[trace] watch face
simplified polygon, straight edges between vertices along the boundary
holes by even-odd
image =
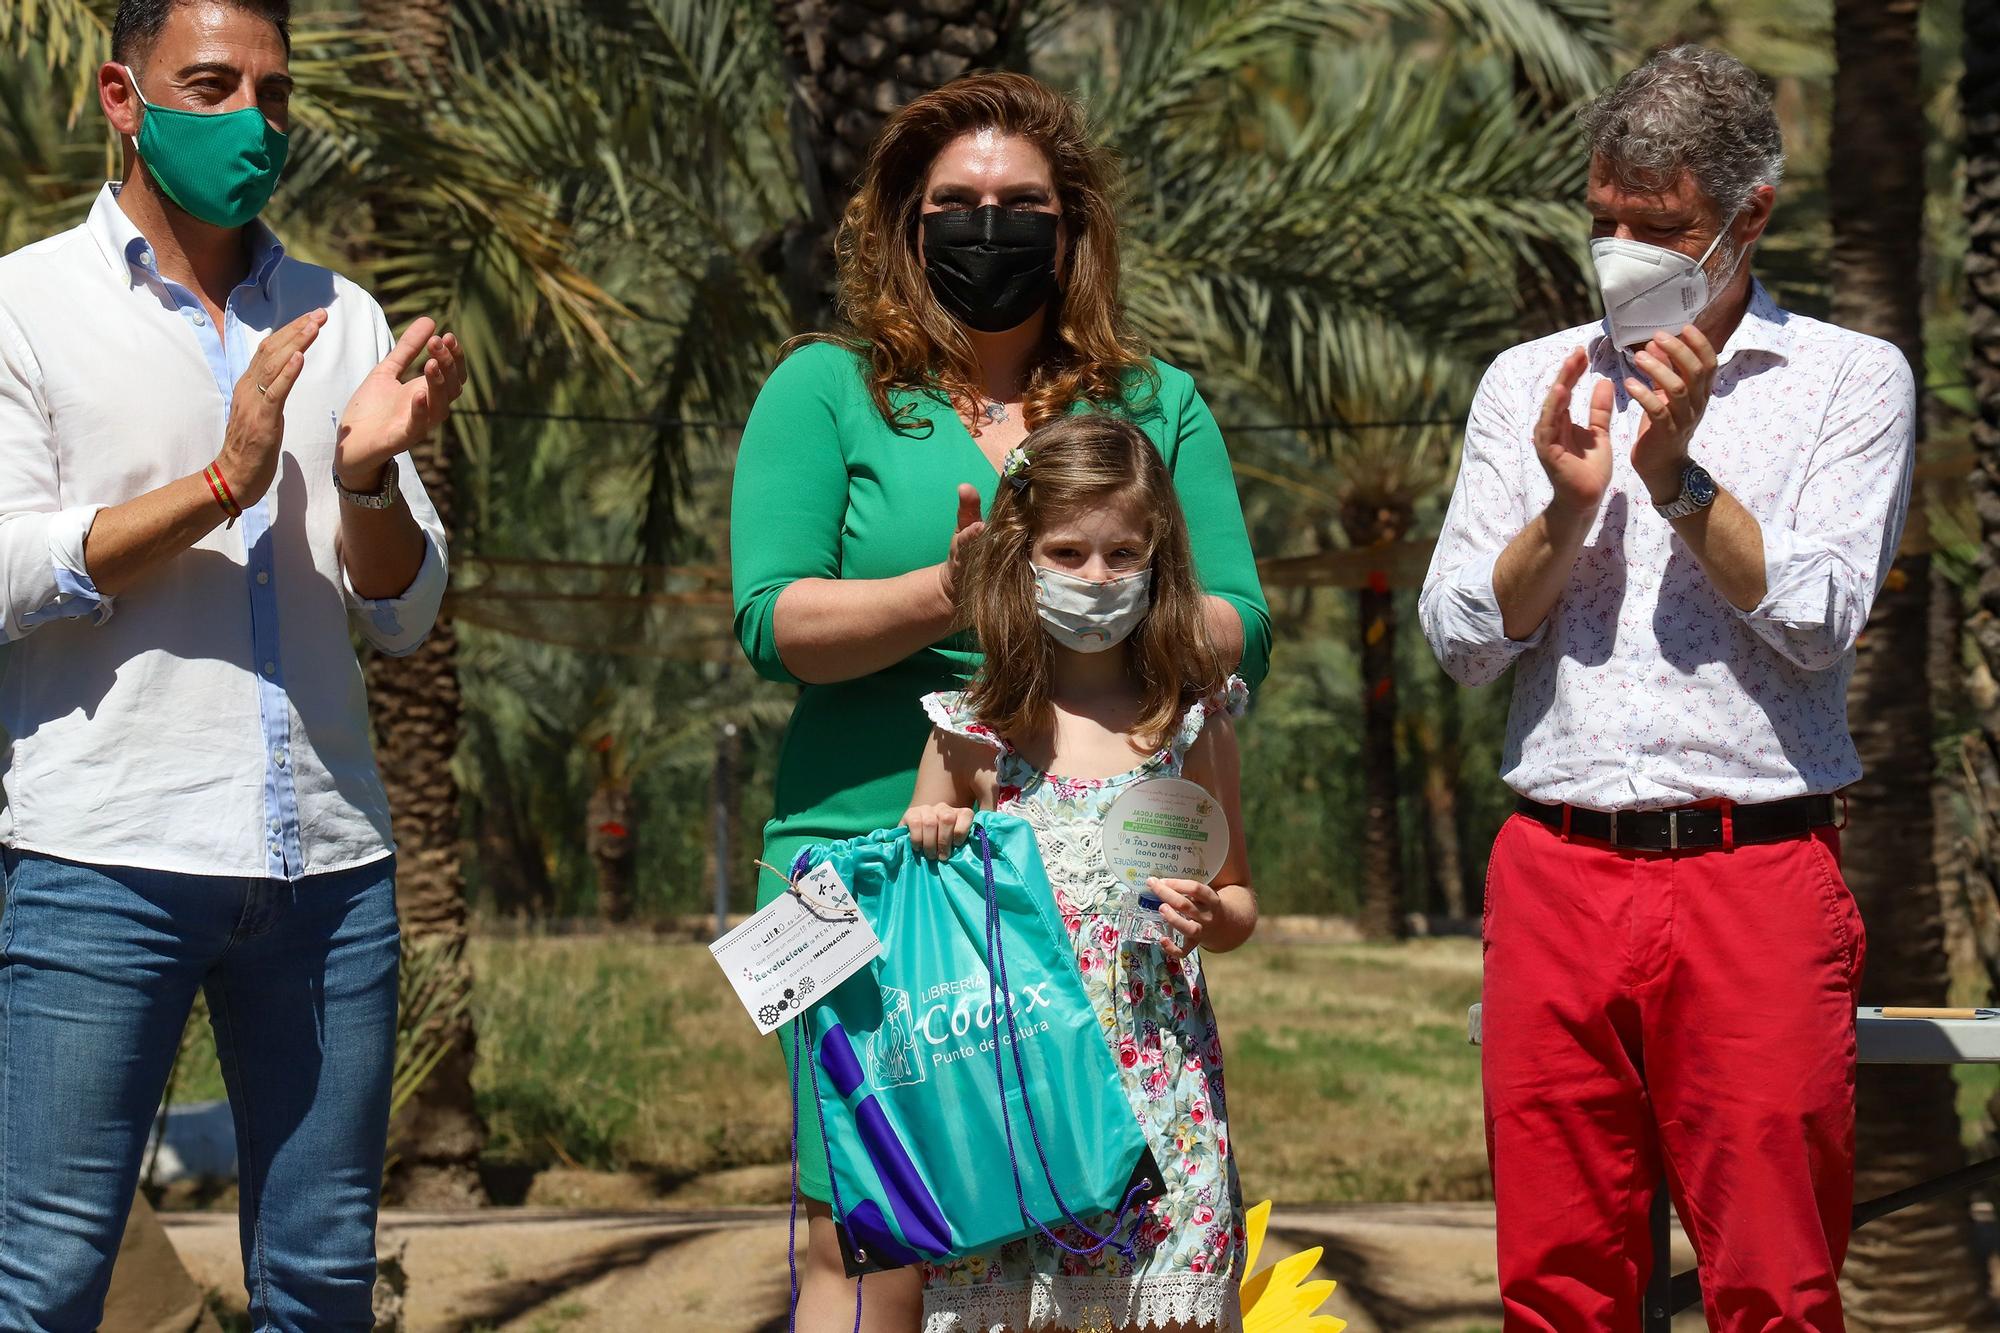
[[[1683,494],[1696,505],[1705,507],[1713,502],[1717,493],[1717,487],[1710,475],[1699,464],[1690,464],[1683,474]]]

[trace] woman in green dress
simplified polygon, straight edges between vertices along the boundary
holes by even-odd
[[[786,868],[804,847],[895,826],[907,808],[929,725],[919,701],[929,692],[960,689],[978,664],[977,645],[954,630],[962,555],[996,486],[1002,461],[1032,427],[1074,411],[1118,412],[1139,425],[1164,456],[1187,518],[1214,642],[1253,687],[1266,671],[1271,631],[1226,451],[1214,418],[1186,374],[1146,355],[1120,318],[1114,166],[1073,103],[1026,75],[971,76],[912,101],[887,123],[872,150],[838,237],[841,333],[801,340],[766,381],[744,432],[734,482],[731,549],[737,638],[760,674],[803,687],[786,736],[762,860]],[[810,1222],[798,1326],[810,1333],[851,1328],[856,1294],[841,1265],[816,1121],[808,1104],[800,1118],[799,1169]],[[906,1333],[920,1322],[921,1291],[913,1269],[866,1279],[867,1333]],[[760,904],[784,888],[765,874]]]

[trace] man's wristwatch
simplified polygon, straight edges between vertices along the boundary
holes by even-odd
[[[342,482],[336,467],[333,471],[333,480],[340,498],[344,501],[365,509],[384,510],[392,507],[399,497],[398,466],[392,459],[384,468],[383,480],[379,489],[372,493],[351,491]]]
[[[1673,500],[1652,506],[1663,517],[1672,520],[1688,517],[1711,505],[1719,492],[1713,478],[1697,463],[1690,460],[1682,471],[1680,492]]]

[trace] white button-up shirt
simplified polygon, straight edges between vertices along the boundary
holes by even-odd
[[[428,543],[421,571],[401,598],[369,602],[352,593],[336,551],[341,505],[331,476],[338,417],[354,390],[394,344],[381,311],[368,294],[334,273],[290,259],[265,227],[253,226],[251,275],[231,294],[219,329],[189,290],[161,278],[149,246],[105,187],[84,225],[0,259],[0,670],[0,723],[7,735],[0,842],[82,862],[197,874],[291,879],[376,861],[393,850],[388,807],[372,755],[364,686],[348,625],[386,653],[412,651],[432,628],[446,585],[446,536],[407,455],[398,460],[399,485]],[[329,312],[286,404],[282,461],[271,489],[232,526],[220,525],[114,600],[97,593],[83,560],[84,540],[97,512],[202,470],[220,452],[234,387],[265,335],[317,307]]]
[[[1855,643],[1898,547],[1912,483],[1916,403],[1911,370],[1894,345],[1783,310],[1757,285],[1742,323],[1727,341],[1690,454],[1755,517],[1762,531],[1768,593],[1752,611],[1739,611],[1715,587],[1652,501],[1628,459],[1645,413],[1621,388],[1626,373],[1601,324],[1577,328],[1508,350],[1489,367],[1469,415],[1462,468],[1419,603],[1424,632],[1445,670],[1465,685],[1491,682],[1518,660],[1502,765],[1503,780],[1531,799],[1601,809],[1652,809],[1718,798],[1746,804],[1838,790],[1861,775],[1845,714]],[[1618,387],[1612,428],[1615,471],[1594,526],[1554,610],[1527,642],[1507,638],[1491,581],[1497,556],[1554,495],[1533,448],[1532,429],[1562,360],[1581,344],[1592,358],[1570,404],[1573,420],[1584,423],[1594,383],[1609,376]]]

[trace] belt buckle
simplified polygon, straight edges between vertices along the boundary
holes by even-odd
[[[1677,851],[1680,847],[1678,822],[1680,811],[1677,809],[1668,811],[1669,850]]]
[[[1614,847],[1619,845],[1618,838],[1618,810],[1614,808],[1608,812],[1609,820],[1609,825],[1607,841]]]

